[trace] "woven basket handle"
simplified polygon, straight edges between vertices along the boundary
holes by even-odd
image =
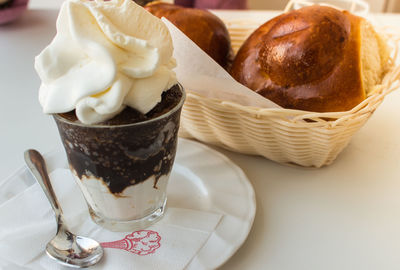
[[[389,27],[384,27],[380,29],[379,28],[379,32],[385,33],[385,34],[390,42],[389,44],[392,46],[391,59],[393,66],[393,70],[386,76],[384,78],[381,84],[383,88],[382,95],[386,95],[399,88],[400,86],[400,65],[395,65],[396,62],[400,61],[399,56],[400,36],[399,32],[399,28]]]
[[[340,10],[344,10],[344,9],[348,10],[352,13],[362,16],[364,16],[369,13],[370,7],[368,3],[363,0],[308,0],[290,0],[284,8],[284,12],[288,12],[288,11],[297,9],[302,7],[309,6],[314,4],[318,4],[335,8]]]

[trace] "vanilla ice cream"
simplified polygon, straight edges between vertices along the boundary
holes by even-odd
[[[125,106],[129,106],[145,114],[151,110],[161,99],[161,94],[177,83],[175,74],[172,70],[175,66],[175,61],[172,56],[173,50],[172,41],[167,28],[159,19],[153,16],[131,0],[112,0],[108,1],[98,0],[93,1],[85,0],[66,0],[61,7],[57,22],[57,33],[53,41],[35,58],[35,68],[42,81],[39,92],[39,100],[43,108],[44,113],[64,113],[75,109],[78,119],[85,124],[95,124],[111,118],[123,110]]]

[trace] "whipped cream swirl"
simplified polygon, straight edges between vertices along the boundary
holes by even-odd
[[[161,100],[162,93],[176,84],[176,75],[172,69],[177,65],[172,55],[173,51],[172,41],[166,26],[157,18],[149,13],[131,0],[112,0],[108,1],[100,0],[91,1],[87,0],[66,0],[61,7],[56,26],[57,34],[50,44],[35,58],[35,68],[42,81],[39,92],[39,99],[45,114],[60,113],[76,110],[77,117],[83,124],[95,124],[111,118],[123,110],[125,106],[129,106],[145,114],[157,105]]]

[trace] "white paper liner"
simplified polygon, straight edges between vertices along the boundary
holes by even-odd
[[[281,108],[281,107],[239,83],[231,77],[229,73],[225,70],[176,27],[165,18],[161,18],[169,30],[173,41],[174,49],[174,57],[177,62],[177,67],[175,70],[178,80],[187,91],[196,93],[205,97],[218,99],[237,103],[246,106],[265,108]]]

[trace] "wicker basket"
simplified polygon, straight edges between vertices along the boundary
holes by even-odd
[[[354,133],[360,129],[383,100],[385,96],[399,86],[400,67],[394,65],[392,60],[397,58],[397,36],[391,35],[388,40],[394,44],[390,70],[386,75],[382,82],[368,98],[350,111],[330,113],[316,113],[297,110],[281,109],[266,109],[243,106],[235,103],[204,97],[187,90],[187,98],[183,107],[181,122],[180,137],[193,138],[206,143],[219,146],[239,153],[259,155],[280,163],[294,163],[299,165],[319,167],[330,164],[347,145]],[[259,21],[225,21],[231,36],[233,50],[236,52],[247,37],[263,22]]]

